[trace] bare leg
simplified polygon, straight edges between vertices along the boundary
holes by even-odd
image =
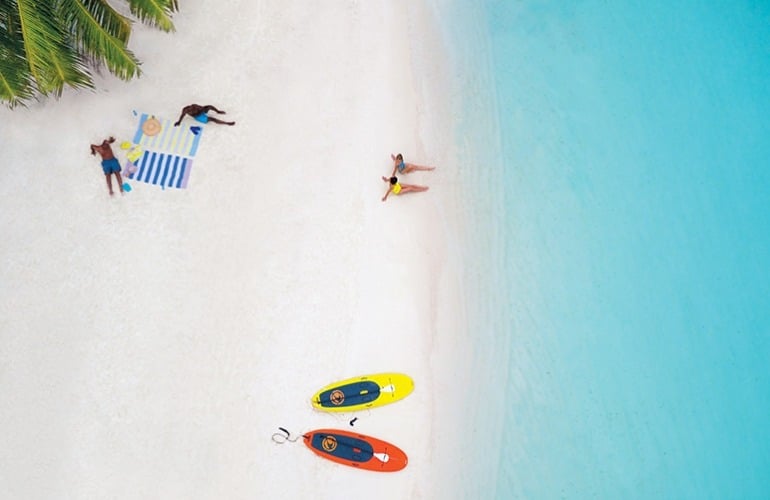
[[[120,172],[115,172],[115,174],[118,184],[121,194],[124,190],[123,187],[123,183],[122,178]]]
[[[216,118],[210,117],[208,117],[208,121],[220,124],[228,125],[233,126],[231,125],[235,125],[235,123],[234,121],[230,122],[223,121]]]
[[[203,107],[203,111],[201,112],[207,113],[212,110],[219,114],[224,114],[227,112],[220,110],[219,110],[212,105],[207,105]]]
[[[105,175],[109,193],[110,197],[111,196],[114,194],[112,186],[111,174],[107,174]]]
[[[405,168],[404,173],[410,173],[414,171],[428,171],[433,170],[436,168],[434,167],[424,166],[408,163]]]
[[[402,184],[401,187],[401,193],[418,192],[423,192],[428,190],[429,188],[428,186],[412,185],[406,184]]]

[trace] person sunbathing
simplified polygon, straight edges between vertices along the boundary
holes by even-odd
[[[115,137],[109,137],[109,139],[105,139],[100,145],[91,144],[90,146],[92,155],[94,155],[98,152],[102,159],[101,165],[106,178],[106,180],[110,196],[114,194],[112,186],[111,176],[114,172],[121,193],[123,193],[123,182],[120,174],[121,168],[119,162],[115,157],[110,145],[115,142]]]
[[[389,178],[389,179],[383,176],[382,180],[389,183],[388,190],[382,199],[383,203],[392,192],[395,195],[405,194],[411,192],[420,192],[427,191],[429,187],[420,185],[402,184],[399,183],[397,177],[393,176]]]
[[[182,109],[181,114],[174,126],[179,126],[185,115],[189,115],[201,123],[208,123],[209,121],[220,124],[229,125],[235,125],[235,121],[229,122],[223,121],[213,117],[209,117],[208,114],[211,110],[219,114],[225,114],[226,112],[218,109],[211,105],[202,106],[197,104],[191,104],[186,106]]]
[[[405,162],[401,153],[395,155],[391,154],[391,157],[394,163],[394,167],[391,176],[395,176],[397,171],[400,174],[405,174],[410,173],[416,171],[427,171],[434,170],[436,167],[424,166]]]

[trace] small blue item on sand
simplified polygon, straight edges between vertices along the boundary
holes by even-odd
[[[122,187],[124,192],[130,192],[132,188],[131,187],[127,182],[125,182]]]
[[[200,133],[201,129],[201,127],[199,126],[192,126],[191,125],[190,130],[194,135],[198,135]]]

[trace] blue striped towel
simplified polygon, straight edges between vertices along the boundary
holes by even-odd
[[[138,168],[137,171],[128,175],[129,179],[140,181],[152,184],[159,185],[164,188],[186,188],[192,167],[192,159],[170,154],[147,151],[146,150],[135,164]],[[127,170],[131,168],[131,164],[128,160],[125,165]]]

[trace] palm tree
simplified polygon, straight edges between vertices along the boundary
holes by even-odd
[[[119,13],[107,0],[0,0],[0,100],[9,106],[24,105],[33,99],[49,95],[60,96],[65,85],[77,88],[94,88],[90,70],[105,65],[111,73],[125,81],[140,75],[139,62],[127,47],[133,20]],[[122,0],[123,8],[127,5],[132,16],[142,22],[168,32],[174,30],[170,15],[178,10],[178,0]]]

